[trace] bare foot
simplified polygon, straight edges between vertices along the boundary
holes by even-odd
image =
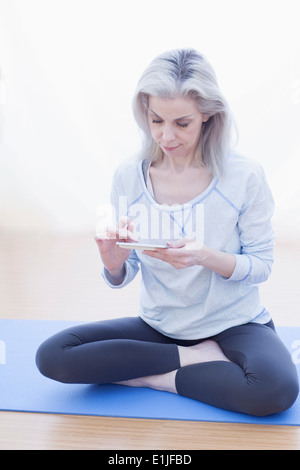
[[[168,373],[157,375],[148,376],[134,379],[127,380],[115,383],[119,384],[124,385],[132,387],[145,387],[163,391],[168,391],[172,393],[177,393],[175,385],[175,377],[178,370],[175,370]]]

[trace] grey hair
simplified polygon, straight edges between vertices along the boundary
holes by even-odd
[[[142,75],[138,83],[133,100],[133,114],[138,125],[144,133],[144,139],[139,158],[147,159],[152,162],[162,160],[163,152],[152,138],[148,122],[148,108],[149,96],[153,96],[165,98],[173,98],[181,96],[194,98],[201,112],[209,117],[208,121],[202,124],[201,135],[196,149],[195,156],[197,163],[203,162],[211,171],[214,176],[218,176],[222,174],[225,159],[230,148],[232,127],[233,121],[229,107],[219,88],[214,70],[203,55],[193,49],[176,49],[162,54],[153,60]]]

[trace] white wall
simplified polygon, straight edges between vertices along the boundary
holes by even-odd
[[[299,163],[300,159],[300,46],[297,20],[298,0],[184,0],[109,0],[0,0],[0,227],[9,228],[43,229],[61,232],[95,230],[97,206],[108,199],[112,173],[118,162],[134,153],[139,147],[139,135],[131,113],[131,98],[141,72],[156,55],[167,49],[190,46],[204,53],[215,68],[221,87],[233,110],[240,133],[238,150],[263,164],[276,201],[275,225],[278,236],[300,237]]]

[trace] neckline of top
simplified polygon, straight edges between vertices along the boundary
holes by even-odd
[[[218,181],[217,177],[213,177],[210,183],[205,190],[201,192],[201,193],[191,200],[183,204],[176,204],[172,205],[162,204],[158,203],[151,194],[147,187],[145,179],[146,174],[150,164],[147,160],[143,160],[138,163],[138,171],[141,184],[145,195],[151,203],[156,207],[162,210],[169,210],[174,211],[177,206],[177,210],[181,210],[188,207],[193,206],[198,203],[199,203],[207,197],[215,187]]]

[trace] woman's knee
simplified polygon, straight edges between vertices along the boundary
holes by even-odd
[[[52,352],[47,346],[47,341],[40,345],[36,353],[36,357],[35,359],[37,368],[41,374],[49,378],[53,378],[53,373],[55,370],[55,366],[54,368],[55,363]]]
[[[55,334],[44,341],[39,347],[36,353],[36,365],[42,375],[57,381],[65,383],[72,383],[73,379],[71,375],[76,371],[76,361],[72,359],[73,357],[73,351],[75,351],[77,346],[79,346],[85,343],[85,330],[88,330],[89,325],[85,325],[76,327],[70,327]]]
[[[299,392],[299,383],[296,368],[290,366],[289,370],[281,370],[279,375],[277,371],[275,374],[267,374],[261,379],[260,379],[252,389],[247,406],[248,406],[248,413],[258,416],[265,416],[278,413],[282,413],[291,407],[297,399]]]
[[[50,337],[49,339],[42,343],[37,350],[35,359],[37,367],[41,374],[48,378],[61,382],[66,383],[70,382],[69,377],[69,372],[66,360],[65,350],[62,346],[58,346]]]

